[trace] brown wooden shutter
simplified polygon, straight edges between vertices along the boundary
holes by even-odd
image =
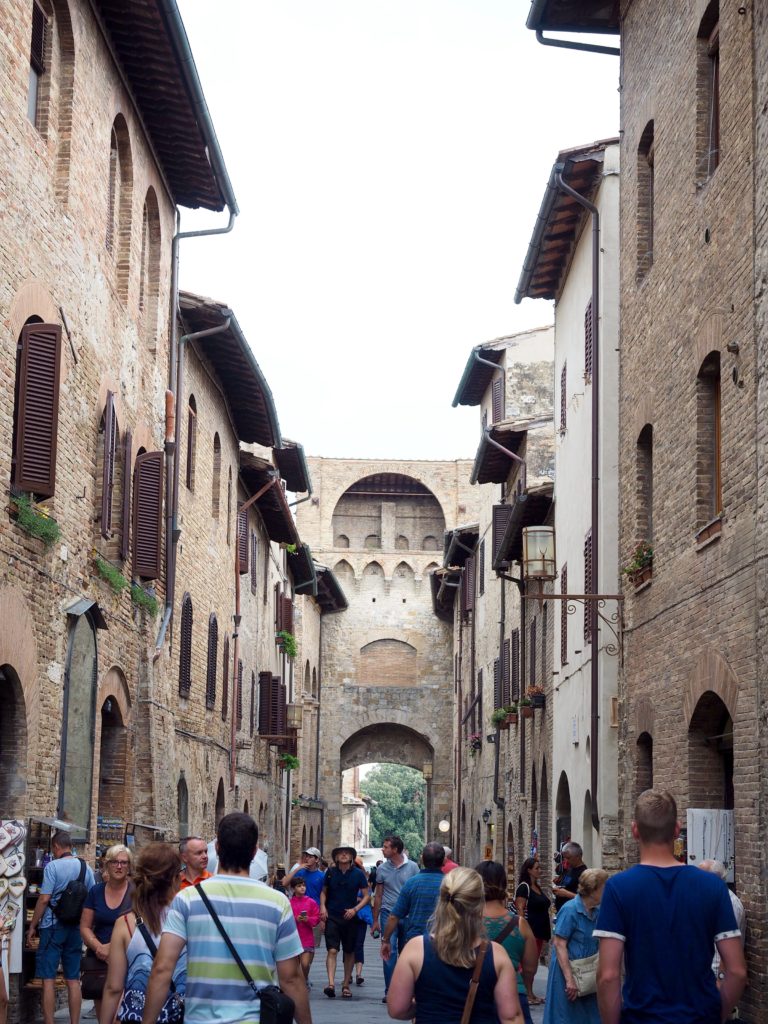
[[[279,677],[273,675],[272,678],[269,697],[270,704],[269,731],[270,735],[277,735],[280,731],[279,727],[280,721],[280,681]]]
[[[223,648],[222,673],[222,720],[226,722],[228,715],[229,681],[229,638],[225,637]]]
[[[511,702],[510,687],[511,680],[510,677],[510,659],[511,655],[510,648],[510,640],[506,638],[503,642],[501,654],[501,681],[502,701],[505,706]]]
[[[567,364],[564,363],[561,371],[560,392],[560,430],[565,432],[567,424]]]
[[[252,671],[251,678],[250,703],[250,710],[249,733],[252,738],[255,730],[256,712],[256,686],[255,673]]]
[[[37,3],[33,1],[32,8],[32,28],[30,52],[30,63],[38,74],[43,74],[45,70],[44,61],[46,25],[47,19],[45,13]]]
[[[500,659],[494,659],[494,708],[498,708],[503,705],[503,701],[501,679],[501,666]]]
[[[16,388],[15,443],[13,457],[13,484],[21,490],[31,492],[41,498],[51,497],[55,492],[56,461],[60,379],[61,326],[53,324],[28,324],[21,331]]]
[[[128,431],[124,435],[123,452],[123,465],[122,470],[123,476],[121,537],[120,548],[120,556],[123,561],[127,560],[129,556],[131,520],[131,487],[132,473],[131,469],[132,449],[132,433]]]
[[[593,565],[592,550],[592,534],[591,529],[586,536],[584,546],[584,595],[590,595],[594,593]],[[591,608],[591,601],[584,601],[584,639],[587,643],[591,642],[590,616]]]
[[[134,475],[133,540],[133,567],[134,575],[145,579],[156,579],[161,575],[162,542],[163,452],[154,450],[137,456]]]
[[[209,618],[207,662],[206,689],[206,708],[210,710],[215,707],[216,691],[216,681],[218,657],[218,626],[215,614],[211,614]]]
[[[243,673],[243,662],[239,658],[238,663],[236,699],[236,730],[242,729],[243,709],[242,691]]]
[[[259,672],[259,698],[258,731],[260,735],[265,736],[270,733],[272,708],[272,682],[273,678],[271,672]]]
[[[593,371],[593,350],[594,338],[593,305],[591,297],[586,308],[584,320],[585,352],[585,376],[591,378]]]
[[[239,573],[242,575],[249,573],[248,513],[247,509],[238,508],[237,519],[237,536],[239,567]]]
[[[538,619],[534,618],[530,625],[529,662],[530,669],[528,681],[528,686],[535,686],[537,674],[537,641]]]
[[[287,734],[287,685],[281,682],[277,679],[277,724],[276,732],[281,735]]]
[[[560,603],[560,628],[561,664],[564,665],[568,662],[568,612],[567,601],[563,600]],[[567,565],[563,565],[560,575],[561,589],[561,595],[567,595],[568,591],[568,574]]]
[[[179,666],[179,694],[183,697],[189,697],[191,689],[191,664],[192,642],[193,611],[191,598],[188,593],[183,596],[181,614]]]
[[[485,589],[485,539],[480,541],[478,555],[479,594],[483,596]]]
[[[255,531],[252,531],[250,540],[251,548],[251,562],[250,566],[251,586],[251,593],[255,595],[258,589],[258,537]]]
[[[294,629],[293,601],[290,596],[283,595],[281,598],[282,611],[281,618],[281,629],[292,634]]]
[[[467,613],[474,609],[475,601],[475,559],[473,555],[466,559],[462,576],[462,603],[463,611]]]
[[[517,700],[520,695],[520,636],[519,629],[514,629],[511,635],[511,700]]]
[[[283,609],[282,602],[281,587],[279,583],[274,585],[275,605],[275,629],[277,634],[283,629],[282,620]]]
[[[496,562],[505,532],[512,514],[513,505],[508,504],[499,504],[492,507],[492,565]]]
[[[116,453],[117,425],[114,400],[115,396],[113,392],[108,391],[104,415],[103,448],[102,494],[101,509],[101,535],[108,540],[112,535],[112,510],[114,475]]]
[[[492,418],[494,423],[498,423],[504,419],[503,377],[496,377],[492,383]]]

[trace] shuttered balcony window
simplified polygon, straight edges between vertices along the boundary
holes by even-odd
[[[236,730],[242,730],[243,712],[242,685],[243,683],[243,662],[239,658],[238,663],[237,688],[236,695]]]
[[[255,673],[252,671],[251,678],[250,707],[250,713],[249,730],[250,738],[254,736],[256,717],[256,686]]]
[[[61,326],[54,324],[27,324],[22,330],[17,350],[17,367],[15,389],[12,484],[20,490],[33,493],[39,498],[49,498],[55,493],[61,350]]]
[[[240,575],[249,574],[249,547],[248,524],[248,509],[238,508],[237,521],[237,534],[238,556],[239,571]]]
[[[222,671],[222,720],[226,722],[228,715],[229,685],[229,638],[225,637],[223,648]]]
[[[188,699],[191,691],[191,666],[192,644],[193,610],[190,594],[186,593],[182,600],[179,663],[179,695]]]
[[[135,576],[144,579],[156,579],[161,575],[162,542],[163,453],[159,451],[142,453],[137,456],[134,474],[133,537],[133,571]]]
[[[218,658],[218,626],[215,614],[211,614],[209,619],[206,686],[206,707],[209,711],[215,708],[216,692],[216,682]]]
[[[258,730],[260,735],[265,736],[271,733],[270,723],[272,700],[272,687],[273,677],[271,672],[259,672],[259,699]]]

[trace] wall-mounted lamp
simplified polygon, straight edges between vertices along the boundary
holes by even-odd
[[[485,809],[482,813],[482,817],[483,821],[487,826],[492,816],[492,811],[489,809]]]
[[[303,713],[303,705],[296,703],[286,705],[287,715],[286,721],[288,729],[302,729]]]
[[[447,834],[450,830],[451,825],[450,820],[446,819],[441,819],[438,823],[438,830],[443,834]]]
[[[433,763],[429,761],[426,761],[423,763],[422,772],[425,780],[430,781],[433,777]]]
[[[554,526],[530,526],[522,529],[523,575],[525,580],[536,580],[542,582],[551,581],[556,578],[555,537]]]

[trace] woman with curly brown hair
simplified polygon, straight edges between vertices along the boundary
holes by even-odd
[[[487,941],[483,924],[485,902],[483,881],[476,870],[458,867],[444,877],[435,911],[430,923],[430,934],[411,938],[399,956],[387,995],[388,1012],[392,1018],[403,1020],[414,1017],[416,1024],[460,1024],[478,958],[482,958],[472,1017],[473,1024],[523,1024],[513,964],[500,944]]]
[[[152,948],[159,944],[162,925],[180,883],[181,859],[175,847],[165,843],[156,842],[149,844],[141,850],[135,864],[134,879],[133,910],[121,916],[115,924],[110,945],[107,976],[102,1003],[100,1024],[112,1024],[117,1014],[119,1020],[128,1022],[141,1019],[141,1010],[154,955]],[[186,979],[186,953],[182,953],[173,978],[174,991],[180,1000],[183,996]]]

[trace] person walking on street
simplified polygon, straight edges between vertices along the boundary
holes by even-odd
[[[319,922],[320,911],[317,903],[307,895],[307,887],[304,878],[295,878],[293,884],[293,894],[290,900],[292,910],[303,949],[301,956],[301,967],[309,988],[309,974],[311,965],[314,958],[314,928]]]
[[[398,836],[387,836],[382,843],[382,850],[385,860],[379,867],[377,872],[373,914],[373,931],[385,932],[389,915],[393,910],[399,894],[408,879],[418,874],[419,869],[416,863],[407,859],[403,852],[404,846],[402,839]],[[398,956],[398,934],[390,932],[390,955],[384,962],[385,997],[382,1001],[386,1001],[386,995]]]
[[[425,845],[422,851],[422,870],[416,875],[406,881],[389,916],[382,936],[381,953],[382,959],[386,962],[391,953],[390,938],[399,927],[405,943],[415,936],[427,934],[428,923],[436,907],[443,878],[444,849],[440,843],[432,842]]]
[[[81,993],[83,998],[94,1000],[96,1016],[101,1017],[101,1001],[107,974],[107,963],[111,947],[111,937],[117,920],[130,909],[133,890],[130,874],[132,855],[126,845],[118,844],[109,848],[104,857],[104,873],[107,881],[92,886],[85,900],[80,921],[80,934],[86,950],[81,963]]]
[[[320,916],[325,925],[325,937],[327,953],[326,961],[328,984],[324,989],[324,994],[329,998],[335,998],[335,977],[338,951],[342,949],[344,970],[342,986],[342,998],[352,999],[351,987],[358,926],[357,913],[371,901],[365,873],[353,864],[358,852],[353,847],[339,846],[332,851],[333,866],[325,874],[324,886],[321,893]]]
[[[212,876],[212,873],[207,870],[208,864],[208,850],[207,843],[199,836],[190,836],[182,839],[179,845],[180,854],[183,864],[180,887],[184,889]]]
[[[743,903],[735,893],[726,886],[740,934],[742,949],[744,948],[746,935],[746,913]],[[714,874],[722,880],[725,885],[727,872],[724,864],[720,860],[706,859],[699,863],[698,868]],[[712,963],[712,971],[719,982],[720,964],[720,956],[715,945]]]
[[[443,873],[447,873],[459,866],[455,861],[451,859],[452,855],[452,849],[448,846],[444,845],[443,847],[445,856],[442,869]]]
[[[579,878],[588,867],[583,861],[583,849],[577,842],[567,842],[562,849],[562,856],[567,865],[564,869],[561,879],[552,889],[555,900],[555,908],[558,912],[568,901],[574,899],[577,894]]]
[[[309,847],[302,852],[300,860],[281,880],[282,888],[289,889],[297,879],[303,879],[306,887],[306,895],[317,903],[319,908],[325,872],[320,866],[321,851],[315,847]]]
[[[538,856],[527,858],[522,865],[515,894],[515,906],[519,915],[527,920],[535,938],[537,949],[537,966],[545,943],[551,939],[550,909],[551,901],[543,891],[540,884],[543,870]],[[528,989],[528,998],[531,1005],[539,1005],[544,1001],[534,996],[532,989],[533,979],[532,977]]]
[[[142,1024],[155,1024],[166,999],[173,971],[186,945],[187,954],[187,978],[184,1007],[185,1024],[254,1022],[260,1019],[260,1005],[201,894],[205,896],[258,988],[276,984],[294,1001],[296,1024],[312,1024],[306,984],[300,964],[302,946],[287,896],[250,877],[249,871],[258,846],[258,825],[247,813],[233,812],[223,817],[217,828],[218,874],[178,893],[165,920],[157,954],[149,980]]]
[[[66,832],[58,831],[52,838],[53,859],[45,866],[42,885],[27,932],[27,945],[32,944],[39,925],[40,941],[36,958],[36,976],[43,980],[42,1009],[44,1024],[54,1024],[56,974],[60,961],[67,987],[68,1004],[71,1024],[79,1024],[82,1001],[80,978],[82,940],[80,932],[80,918],[87,893],[96,884],[93,872],[82,859],[73,856],[71,836]]]
[[[667,791],[648,789],[638,796],[631,833],[639,843],[640,863],[608,879],[594,933],[600,944],[597,977],[598,1000],[602,1024],[645,1024],[650,1021],[673,1021],[677,1024],[718,1024],[727,1019],[742,995],[747,976],[740,934],[726,887],[712,874],[678,862],[674,855],[674,842],[680,831],[675,798]],[[719,991],[711,967],[713,942],[721,958]],[[622,990],[622,959],[626,976]]]
[[[485,900],[484,923],[488,938],[502,945],[512,961],[517,977],[517,991],[525,1024],[533,1024],[530,1012],[528,994],[531,989],[538,962],[535,938],[529,924],[519,914],[511,914],[507,907],[507,875],[502,864],[492,861],[482,861],[475,869],[483,879]]]

